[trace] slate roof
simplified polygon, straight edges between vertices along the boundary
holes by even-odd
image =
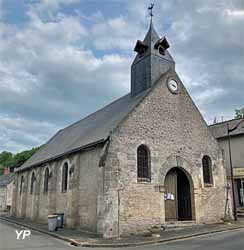
[[[0,187],[5,187],[14,180],[15,175],[14,173],[10,173],[5,175],[0,175]]]
[[[78,151],[87,146],[103,142],[107,139],[111,131],[116,128],[120,121],[141,101],[148,91],[148,90],[135,97],[131,97],[130,93],[120,98],[109,104],[103,108],[79,121],[59,131],[45,144],[28,160],[20,167],[15,171],[17,172],[58,158],[65,155]]]
[[[210,125],[209,128],[211,131],[214,137],[217,139],[225,137],[228,135],[227,132],[227,123],[229,123],[229,127],[232,128],[233,128],[244,118],[239,118],[241,119],[235,119],[214,124]],[[236,130],[230,133],[231,136],[235,135],[244,134],[244,130],[243,125],[244,127],[244,122],[241,124],[240,124]]]

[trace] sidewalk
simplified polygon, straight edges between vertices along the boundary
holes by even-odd
[[[94,234],[87,233],[80,230],[75,230],[64,228],[59,230],[55,232],[48,232],[46,224],[34,223],[29,220],[11,217],[2,216],[0,219],[19,225],[26,227],[30,229],[44,233],[63,240],[69,242],[73,245],[77,246],[92,247],[102,247],[106,248],[113,247],[124,247],[135,246],[166,242],[209,234],[214,233],[244,228],[244,221],[240,220],[232,224],[228,224],[220,223],[216,224],[200,225],[196,225],[191,227],[170,229],[164,231],[160,231],[158,237],[154,237],[149,234],[140,235],[124,237],[119,239],[116,238],[112,239],[103,239]]]

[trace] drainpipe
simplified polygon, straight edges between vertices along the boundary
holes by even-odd
[[[230,139],[230,133],[231,131],[229,127],[229,124],[227,123],[228,139],[229,155],[230,166],[231,174],[231,180],[232,190],[233,206],[233,215],[236,222],[237,220],[237,213],[235,196],[234,183],[233,169],[232,158],[231,150]]]
[[[118,226],[117,224],[118,230],[118,238],[120,238],[120,190],[118,189],[117,193],[118,191]]]

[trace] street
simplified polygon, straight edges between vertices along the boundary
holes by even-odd
[[[26,229],[16,225],[1,221],[0,222],[0,250],[20,249],[29,250],[35,249],[36,250],[42,250],[40,249],[51,250],[59,249],[61,250],[70,249],[74,249],[75,247],[70,246],[70,244],[52,237],[47,235],[36,232],[32,230],[31,231],[31,236],[27,237],[23,240],[21,236],[19,240],[17,240],[17,235],[15,231],[16,230],[22,230]]]
[[[129,250],[135,249],[142,250],[226,250],[240,250],[244,249],[244,234],[243,230],[237,230],[233,231],[225,232],[190,239],[177,241],[170,243],[159,244],[130,248],[122,248]],[[24,239],[21,238],[17,241],[17,235],[15,230],[19,230],[26,229],[6,222],[0,221],[0,250],[23,249],[27,250],[36,249],[34,250],[44,249],[53,250],[58,249],[62,250],[67,249],[74,249],[80,247],[75,247],[70,245],[70,244],[47,235],[32,231],[30,236],[29,236]],[[81,248],[87,250],[92,248]]]

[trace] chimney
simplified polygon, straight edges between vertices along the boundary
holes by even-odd
[[[4,175],[6,175],[10,173],[9,168],[10,167],[5,167],[4,170]]]

